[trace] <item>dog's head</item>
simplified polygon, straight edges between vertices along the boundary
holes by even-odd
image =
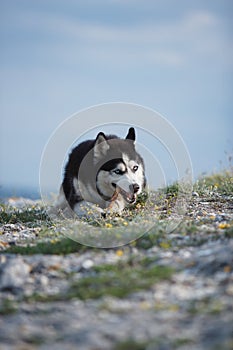
[[[121,139],[111,136],[107,136],[102,132],[97,135],[94,146],[93,154],[94,158],[94,162],[98,169],[96,176],[96,184],[99,194],[104,198],[111,198],[116,189],[121,193],[126,203],[131,204],[135,202],[138,194],[142,191],[145,185],[144,164],[142,157],[137,152],[135,148],[135,132],[134,128],[130,128],[125,139]]]

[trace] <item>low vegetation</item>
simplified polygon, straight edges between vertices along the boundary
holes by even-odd
[[[166,328],[162,329],[155,335],[152,327],[145,337],[138,337],[137,331],[116,336],[111,341],[113,350],[143,350],[155,348],[181,349],[206,344],[202,339],[208,338],[210,342],[208,349],[213,348],[230,349],[232,344],[229,334],[232,293],[231,279],[232,273],[231,247],[233,235],[233,170],[199,178],[196,182],[186,204],[186,210],[181,216],[182,220],[171,230],[167,230],[168,225],[179,218],[179,212],[174,209],[179,196],[180,186],[176,183],[162,190],[141,196],[134,207],[126,211],[122,217],[110,215],[98,220],[77,221],[76,229],[82,240],[90,233],[90,239],[95,243],[100,235],[103,242],[114,239],[119,243],[126,234],[134,234],[134,230],[138,230],[137,239],[128,239],[125,245],[113,245],[105,249],[98,249],[98,244],[83,244],[78,240],[72,240],[65,224],[50,219],[43,206],[39,204],[19,209],[4,204],[0,205],[0,249],[1,259],[0,274],[4,276],[1,289],[0,316],[11,320],[18,327],[18,317],[30,314],[30,323],[40,319],[42,325],[48,316],[50,321],[55,323],[56,330],[58,320],[64,326],[61,312],[70,312],[69,307],[89,311],[95,316],[93,322],[94,328],[105,319],[128,319],[129,329],[134,322],[134,317],[145,317],[145,323],[149,319],[148,326],[165,322]],[[35,332],[17,335],[17,341],[21,337],[22,344],[36,347],[42,344],[51,344],[51,334],[34,326]],[[197,339],[195,332],[201,328],[200,319],[215,329],[216,337],[208,337],[208,327],[202,338]],[[16,280],[15,269],[11,268],[12,260],[22,265],[22,281]],[[57,310],[62,319],[54,320],[53,314]],[[95,317],[103,317],[102,321],[95,324]],[[214,257],[211,251],[213,245],[218,250],[213,251]],[[84,333],[88,334],[89,322]],[[183,333],[183,329],[189,329],[192,331]],[[65,334],[70,342],[70,333]],[[103,331],[103,340],[107,336]],[[74,331],[76,340],[76,327]]]
[[[172,231],[172,235],[166,233],[166,228],[167,222],[172,220],[172,211],[175,204],[179,189],[177,184],[170,186],[161,192],[153,193],[150,197],[156,201],[147,198],[146,194],[142,194],[140,199],[133,209],[126,211],[122,217],[112,216],[95,221],[86,222],[91,232],[91,227],[98,228],[98,233],[103,231],[107,238],[113,233],[117,235],[117,230],[124,232],[136,219],[136,224],[141,230],[141,236],[137,241],[133,240],[129,245],[144,249],[148,249],[154,246],[158,246],[165,249],[188,244],[201,244],[210,239],[217,239],[220,237],[227,237],[229,238],[233,236],[233,224],[231,220],[225,220],[224,213],[226,211],[232,210],[233,182],[233,172],[229,170],[220,174],[216,174],[199,178],[193,187],[193,196],[187,208],[187,211],[179,225]],[[20,239],[12,245],[6,246],[8,253],[27,255],[38,254],[66,254],[78,252],[93,248],[82,245],[64,236],[66,233],[65,228],[62,228],[51,220],[44,208],[38,205],[23,209],[16,209],[5,205],[1,205],[0,210],[0,234],[4,235],[4,226],[12,224],[19,224],[24,225],[22,229],[33,228],[37,228],[36,239],[31,239],[20,241]],[[154,223],[147,233],[143,235],[143,233],[150,217],[155,218]],[[185,238],[178,241],[173,238],[175,234]],[[203,229],[208,235],[202,235]]]
[[[154,259],[132,259],[129,261],[123,261],[117,264],[106,264],[93,267],[90,272],[85,274],[85,276],[71,283],[69,288],[66,292],[48,296],[35,294],[26,299],[31,302],[36,301],[46,302],[64,300],[68,300],[76,298],[83,300],[94,299],[98,299],[105,296],[110,296],[119,298],[123,298],[133,293],[152,288],[158,281],[169,279],[174,271],[172,268],[163,266],[157,266]],[[72,275],[66,277],[72,279]]]

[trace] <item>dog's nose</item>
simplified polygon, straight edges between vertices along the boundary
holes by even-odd
[[[138,184],[133,184],[133,189],[134,193],[137,193],[139,191],[140,187]]]

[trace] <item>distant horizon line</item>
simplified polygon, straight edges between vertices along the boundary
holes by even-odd
[[[16,185],[2,185],[1,183],[0,188],[0,199],[4,199],[12,197],[23,197],[31,199],[37,199],[41,198],[39,186]]]

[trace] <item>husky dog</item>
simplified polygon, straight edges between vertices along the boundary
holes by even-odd
[[[125,207],[136,202],[137,195],[141,193],[144,188],[146,183],[144,162],[142,158],[135,149],[135,130],[131,127],[128,131],[126,138],[122,139],[114,135],[106,135],[101,131],[94,140],[88,140],[81,143],[71,151],[68,161],[65,167],[64,178],[61,186],[59,199],[57,204],[63,211],[67,206],[79,217],[86,216],[92,211],[100,213],[105,213],[109,211],[120,214]]]

